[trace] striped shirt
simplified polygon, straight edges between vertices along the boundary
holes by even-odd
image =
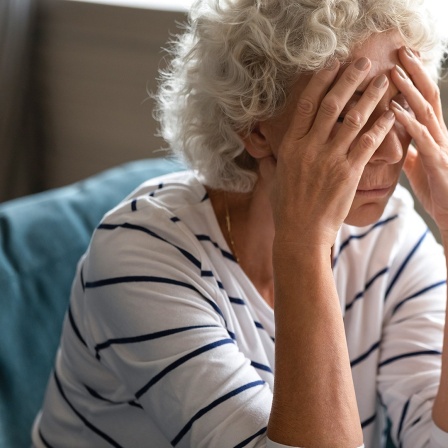
[[[267,446],[266,429],[271,407],[274,370],[275,329],[273,312],[234,259],[221,232],[205,189],[192,173],[182,172],[148,181],[106,216],[96,230],[87,252],[79,263],[53,374],[50,379],[43,407],[33,427],[33,445],[39,447],[259,447]],[[352,371],[366,448],[382,447],[386,415],[392,423],[392,435],[398,447],[448,447],[448,435],[439,430],[431,420],[431,411],[439,381],[446,295],[445,259],[442,250],[415,211],[409,193],[399,185],[377,224],[361,228],[343,225],[337,237],[334,253],[333,270],[343,315]]]

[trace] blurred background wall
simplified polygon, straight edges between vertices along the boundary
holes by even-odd
[[[41,189],[43,185],[43,173],[39,154],[43,151],[42,142],[37,121],[40,115],[37,98],[40,88],[36,89],[36,79],[37,75],[34,58],[35,50],[37,5],[34,0],[1,0],[0,5],[0,201],[23,194]]]
[[[146,1],[147,7],[136,7],[133,1],[129,7],[69,0],[0,0],[0,202],[22,195],[67,184],[126,161],[155,156],[156,150],[165,145],[156,135],[156,124],[152,117],[153,101],[149,99],[148,91],[156,91],[158,69],[163,67],[166,54],[162,49],[172,34],[179,32],[176,22],[184,22],[187,16],[181,11],[150,9],[151,0]]]

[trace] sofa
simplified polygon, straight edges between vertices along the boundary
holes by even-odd
[[[72,185],[17,199],[0,204],[0,448],[21,448],[30,446],[30,433],[33,420],[41,405],[47,381],[52,368],[58,344],[64,314],[66,310],[77,262],[86,249],[93,231],[104,214],[119,202],[144,180],[176,170],[182,169],[180,165],[166,159],[159,158],[135,161],[106,171]]]

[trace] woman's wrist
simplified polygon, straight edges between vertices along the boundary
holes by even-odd
[[[315,261],[322,260],[327,262],[331,257],[332,244],[325,242],[327,241],[305,240],[300,237],[292,238],[288,238],[283,235],[276,235],[273,244],[273,261],[280,260],[294,261],[300,263],[303,261],[308,262],[311,260]]]

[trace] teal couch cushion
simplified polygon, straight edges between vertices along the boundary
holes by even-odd
[[[32,422],[41,405],[47,381],[52,368],[77,262],[86,249],[93,231],[103,215],[146,179],[181,169],[179,165],[164,159],[148,159],[127,164],[104,172],[76,184],[0,204],[0,448],[14,448],[29,447]]]

